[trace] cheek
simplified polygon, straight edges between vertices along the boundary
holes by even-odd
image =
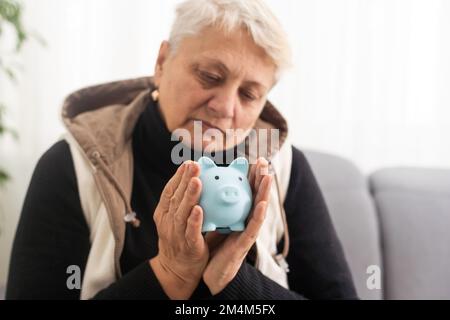
[[[191,82],[191,83],[183,87],[179,92],[178,96],[179,106],[184,110],[180,110],[181,115],[182,113],[186,117],[195,117],[197,113],[201,112],[202,109],[206,104],[210,96],[210,94],[199,85]]]
[[[172,120],[173,119],[172,123],[173,129],[180,128],[184,128],[189,130],[193,128],[192,118],[199,118],[198,116],[202,111],[202,106],[204,106],[207,100],[207,96],[203,90],[191,85],[188,87],[186,86],[175,92],[171,98],[171,104],[170,111]]]
[[[249,129],[253,127],[260,114],[262,110],[262,108],[242,108],[237,114],[235,119],[235,123],[234,127],[237,128],[245,129]]]
[[[160,88],[164,91],[163,99],[160,104],[164,104],[164,109],[170,117],[171,126],[179,126],[185,119],[185,114],[189,112],[189,107],[191,97],[188,93],[190,89],[184,85],[182,81],[173,81],[169,80],[164,83],[164,87]]]
[[[199,90],[198,88],[192,87],[185,91],[184,95],[179,97],[183,102],[179,105],[184,109],[179,112],[185,116],[183,117],[190,118],[197,118],[197,116],[201,111],[207,100],[207,96],[203,90]]]

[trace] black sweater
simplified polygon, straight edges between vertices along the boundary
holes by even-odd
[[[80,290],[68,288],[66,283],[69,276],[66,269],[72,265],[79,266],[83,275],[90,249],[89,230],[82,211],[73,163],[69,147],[65,141],[55,143],[41,158],[34,171],[24,203],[12,251],[6,299],[80,299]],[[290,291],[265,276],[248,261],[244,262],[236,276],[220,294],[212,296],[204,283],[200,283],[191,299],[350,299],[357,298],[351,275],[323,198],[306,158],[300,150],[293,148],[292,168],[288,191],[284,205],[286,211],[290,237],[290,252],[287,260],[290,267],[288,278]],[[177,169],[170,159],[170,151],[173,144],[170,140],[170,135],[157,109],[149,106],[140,117],[133,134],[134,174],[131,204],[141,221],[141,226],[135,229],[127,223],[124,247],[120,260],[123,277],[97,294],[93,299],[168,299],[147,261],[158,253],[158,238],[152,215],[164,186]]]

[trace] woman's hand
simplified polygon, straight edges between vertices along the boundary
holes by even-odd
[[[154,218],[159,238],[158,246],[159,250],[158,255],[150,260],[150,264],[164,291],[172,299],[188,299],[197,287],[209,258],[208,248],[201,232],[203,217],[203,211],[197,204],[199,200],[202,186],[199,178],[200,168],[198,164],[187,160],[177,171],[164,188],[158,205],[154,214]]]
[[[203,274],[203,279],[213,295],[220,293],[236,275],[244,260],[248,252],[256,241],[260,228],[264,222],[270,191],[272,181],[272,177],[268,173],[268,162],[261,157],[254,166],[250,169],[249,181],[252,187],[254,196],[254,205],[247,226],[243,232],[233,232],[232,234],[224,236],[215,232],[208,234],[206,238],[211,254],[211,258]]]

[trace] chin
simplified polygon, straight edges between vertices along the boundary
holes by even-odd
[[[173,132],[177,136],[181,137],[182,143],[191,149],[206,152],[210,152],[214,151],[219,152],[231,149],[241,142],[245,139],[246,134],[237,136],[228,137],[220,130],[203,124],[201,127],[194,127],[194,121],[189,121],[189,123]]]

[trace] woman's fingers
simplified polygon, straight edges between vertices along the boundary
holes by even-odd
[[[217,258],[216,260],[219,264],[223,264],[223,269],[226,265],[237,261],[241,261],[246,255],[253,245],[258,237],[259,231],[264,221],[266,213],[267,205],[267,201],[262,201],[257,204],[249,221],[245,229],[242,233],[234,233],[227,236],[223,245],[218,250],[218,257],[212,252],[212,258]],[[220,263],[217,261],[223,261]]]
[[[200,169],[197,163],[190,161],[186,161],[177,171],[164,188],[160,203],[161,208],[173,213],[166,217],[172,220],[172,225],[175,237],[182,241],[186,241],[188,247],[197,249],[200,242],[203,246],[206,240],[211,251],[220,246],[225,237],[216,233],[209,233],[205,240],[201,232],[203,220],[203,211],[201,207],[197,205],[201,194],[201,190],[202,186],[201,181],[198,177],[200,173]],[[254,208],[246,229],[239,236],[243,243],[237,245],[246,251],[251,247],[256,239],[260,228],[264,220],[267,203],[269,199],[272,177],[267,175],[268,167],[268,161],[260,157],[255,165],[251,167],[249,176],[255,195]],[[184,236],[185,240],[181,240]]]
[[[184,196],[187,187],[190,180],[190,178],[194,176],[193,173],[194,172],[199,170],[198,165],[197,165],[192,161],[186,161],[184,165],[186,166],[186,168],[184,172],[181,180],[180,180],[175,192],[172,197],[170,201],[170,210],[174,213],[175,213],[179,206]]]
[[[241,257],[247,253],[255,242],[265,218],[268,203],[270,195],[270,191],[273,177],[270,175],[263,177],[259,187],[259,189],[255,199],[255,204],[251,214],[248,218],[247,226],[243,232],[239,234],[232,234],[227,236],[230,241],[236,244],[233,250],[229,254],[231,260],[231,255],[233,254],[237,257]],[[207,243],[214,241],[208,239]]]
[[[168,211],[170,207],[170,201],[171,199],[174,195],[186,169],[186,164],[184,164],[179,167],[174,175],[168,182],[165,186],[161,194],[160,201],[159,201],[157,210],[154,212],[168,212]]]
[[[255,164],[250,166],[250,171],[248,177],[250,185],[255,194],[259,187],[259,185],[262,179],[265,175],[268,175],[268,162],[265,158],[261,157],[259,158],[258,158]]]
[[[268,175],[268,162],[267,160],[263,158],[259,158],[258,160],[258,164],[255,177],[255,190],[258,190],[263,177],[267,175]]]
[[[242,233],[235,233],[226,236],[225,242],[220,242],[217,236],[206,237],[206,241],[210,250],[210,255],[211,259],[203,276],[205,282],[213,293],[218,292],[235,276],[243,260],[257,239],[261,227],[265,220],[270,191],[272,180],[272,175],[262,176],[259,184],[257,194],[255,198],[255,205],[246,227]]]
[[[190,180],[184,194],[180,204],[177,210],[174,214],[175,230],[181,234],[185,230],[187,221],[192,209],[199,201],[201,193],[202,185],[201,181],[198,177],[194,177],[190,179]]]
[[[270,191],[273,179],[273,176],[269,175],[263,177],[258,189],[254,202],[256,204],[257,204],[261,201],[269,201]]]
[[[204,239],[201,232],[203,220],[203,210],[199,205],[195,205],[190,212],[189,218],[187,219],[187,223],[185,231],[185,237],[188,247],[194,250],[196,249],[201,250],[200,245],[203,245]]]
[[[269,201],[270,193],[270,189],[272,185],[272,176],[263,176],[258,192],[255,198],[255,204],[252,213],[248,219],[247,226],[238,239],[246,239],[241,243],[245,253],[248,251],[256,240],[256,238],[263,223],[266,215],[267,205]]]
[[[238,242],[240,247],[244,250],[244,254],[248,252],[256,240],[260,229],[264,221],[267,207],[267,201],[262,201],[256,204],[253,214],[248,223],[244,231],[240,234]]]

